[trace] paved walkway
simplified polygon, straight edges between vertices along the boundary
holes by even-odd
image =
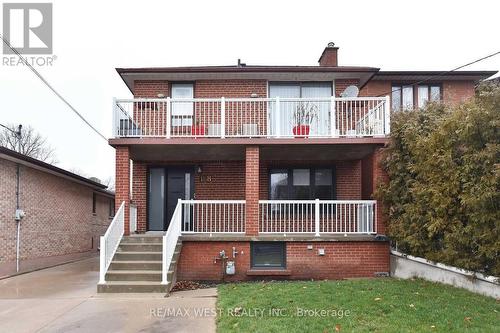
[[[165,298],[163,294],[96,294],[99,262],[97,257],[77,262],[1,280],[0,281],[0,332],[161,332],[215,332],[215,314],[216,288],[172,293],[171,297]]]

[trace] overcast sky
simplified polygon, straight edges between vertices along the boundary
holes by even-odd
[[[326,43],[333,40],[339,48],[339,64],[380,67],[384,70],[448,70],[500,49],[498,17],[500,1],[468,1],[460,4],[456,1],[311,1],[174,1],[67,1],[57,0],[53,2],[54,54],[58,57],[52,67],[36,67],[49,82],[93,124],[109,138],[111,131],[112,97],[125,98],[132,96],[115,71],[115,67],[179,66],[206,65],[234,65],[239,57],[248,64],[273,65],[315,65]],[[105,179],[114,175],[114,150],[81,121],[26,68],[0,65],[0,123],[31,125],[42,134],[55,149],[60,167],[80,170],[87,175]],[[500,55],[466,69],[473,70],[500,70]]]

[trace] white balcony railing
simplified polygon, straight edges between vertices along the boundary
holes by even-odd
[[[100,237],[100,265],[99,284],[105,283],[105,276],[114,255],[119,245],[124,233],[124,226],[125,202],[122,202],[120,206],[108,228],[105,234]]]
[[[220,233],[230,234],[245,233],[245,200],[180,200],[182,215],[181,219],[182,223],[181,229],[183,234],[197,233],[214,234],[222,234]]]
[[[390,131],[389,108],[389,97],[373,97],[341,98],[332,97],[328,98],[250,98],[174,99],[170,98],[158,99],[129,99],[115,100],[113,114],[113,137],[156,137],[175,138],[179,137],[198,138],[228,138],[232,137],[243,138],[257,137],[278,138],[303,137],[321,138],[386,136]]]
[[[313,233],[317,236],[324,234],[371,234],[376,233],[376,201],[368,200],[318,200],[263,200],[259,201],[259,233],[266,233],[292,234],[297,233]]]

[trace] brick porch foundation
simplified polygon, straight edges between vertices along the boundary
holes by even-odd
[[[227,241],[184,241],[178,266],[177,280],[221,281],[223,277],[221,260],[214,261],[220,251],[224,250],[227,256],[232,260],[232,248],[235,247],[238,252],[235,260],[236,274],[232,276],[225,275],[224,280],[229,281],[272,279],[335,279],[369,277],[374,277],[376,273],[389,272],[389,242],[366,241],[306,242],[286,242],[286,262],[285,275],[282,271],[277,276],[278,271],[273,272],[269,271],[266,275],[258,275],[250,266],[250,241],[233,242]],[[319,249],[325,249],[325,256],[318,255]],[[312,245],[312,249],[308,249],[308,245]]]

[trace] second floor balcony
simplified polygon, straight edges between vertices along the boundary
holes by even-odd
[[[385,137],[390,133],[390,105],[389,97],[369,97],[341,98],[333,97],[327,98],[205,98],[184,99],[182,98],[128,99],[115,100],[113,107],[113,138],[141,138],[145,137],[160,138],[318,138],[340,138]]]

